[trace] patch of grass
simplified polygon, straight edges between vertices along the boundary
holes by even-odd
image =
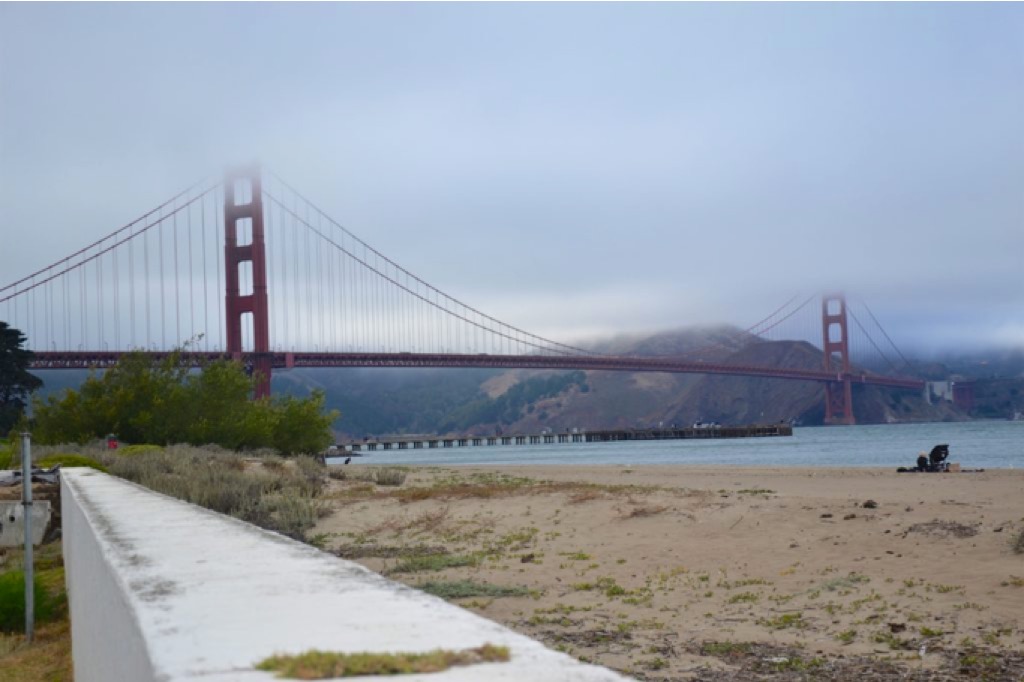
[[[0,632],[9,633],[24,632],[25,616],[25,573],[21,569],[0,574]],[[45,588],[43,576],[36,574],[33,581],[33,594],[35,609],[35,622],[42,623],[53,621],[61,615],[61,600]],[[57,569],[63,575],[62,569]]]
[[[405,481],[407,477],[407,473],[399,469],[391,468],[376,469],[373,473],[373,482],[380,486],[401,486]]]
[[[70,628],[67,615],[63,558],[59,541],[39,546],[34,554],[36,574],[34,585],[34,596],[36,604],[36,624],[34,641],[28,645],[23,634],[24,612],[24,575],[20,570],[24,564],[24,555],[19,549],[8,549],[6,556],[0,556],[0,608],[0,621],[13,623],[13,628],[0,627],[0,678],[5,682],[46,682],[72,679]]]
[[[739,494],[762,495],[766,495],[775,494],[775,490],[765,489],[742,489],[744,490],[735,491]]]
[[[318,498],[326,481],[325,468],[310,457],[300,457],[287,460],[275,456],[247,457],[212,446],[201,448],[183,445],[175,445],[160,449],[148,449],[127,457],[118,455],[119,451],[89,450],[113,474],[154,490],[301,540],[328,508]]]
[[[724,589],[732,589],[740,587],[762,585],[771,585],[771,582],[762,578],[752,578],[748,579],[743,579],[731,582],[726,580],[720,580],[716,586]]]
[[[728,600],[728,604],[745,603],[755,603],[759,601],[760,597],[758,594],[750,592],[743,592],[731,596]]]
[[[1002,586],[1024,587],[1024,578],[1019,577],[1011,575],[1009,579],[1002,582]]]
[[[926,626],[920,627],[920,633],[922,637],[931,638],[941,637],[945,634],[943,631],[930,628]]]
[[[469,580],[461,580],[457,581],[429,581],[415,586],[425,592],[448,600],[472,597],[516,597],[529,595],[529,590],[522,586],[503,586],[486,583],[480,583]]]
[[[116,455],[128,457],[162,451],[164,448],[158,445],[146,444],[136,444],[119,447],[116,451]]]
[[[576,552],[572,553],[566,553],[562,555],[568,559],[574,561],[584,561],[589,560],[592,558],[589,554],[582,552]]]
[[[257,669],[276,673],[279,678],[310,680],[369,675],[385,675],[440,672],[455,666],[461,666],[487,662],[505,662],[511,659],[508,648],[486,644],[480,647],[458,651],[438,649],[424,653],[374,653],[370,652],[350,653],[326,652],[314,650],[294,656],[279,655],[265,659],[256,665]]]
[[[702,643],[700,650],[701,655],[723,658],[733,658],[746,655],[751,649],[751,644],[747,642],[733,642],[729,641],[719,642],[710,641]]]
[[[66,617],[58,621],[52,623],[37,625],[33,642],[27,645],[23,634],[0,635],[0,678],[7,682],[54,682],[73,679],[72,667],[70,623]]]
[[[479,561],[478,557],[462,555],[436,554],[438,555],[416,556],[407,558],[389,570],[388,574],[433,571],[439,571],[451,568],[470,566],[475,566]]]
[[[788,629],[792,628],[803,629],[808,625],[804,620],[801,613],[787,613],[771,618],[757,620],[758,624],[774,629]]]
[[[594,608],[591,606],[577,606],[567,605],[560,602],[551,607],[535,609],[535,613],[542,614],[551,614],[555,613],[564,614],[569,614],[577,612],[590,612]]]
[[[627,594],[627,590],[618,584],[613,582],[613,583],[607,586],[604,591],[605,595],[610,598],[617,596],[621,596]]]
[[[58,465],[63,468],[84,467],[91,468],[105,473],[109,473],[109,469],[94,459],[90,457],[68,453],[50,454],[36,461],[36,465],[43,468],[51,468]]]
[[[852,643],[855,639],[858,632],[854,629],[849,629],[839,633],[834,637],[844,645]]]
[[[577,591],[600,591],[610,598],[627,595],[640,595],[641,601],[649,598],[650,592],[647,588],[642,587],[635,590],[631,591],[619,585],[615,579],[610,577],[603,577],[592,583],[588,582],[572,584],[572,588]]]
[[[959,661],[960,671],[965,677],[981,679],[994,679],[991,675],[998,672],[1000,667],[1000,661],[998,657],[993,655],[984,655],[976,653],[960,654]]]
[[[873,642],[886,645],[892,650],[903,650],[913,648],[913,643],[907,640],[902,640],[891,632],[886,630],[875,633],[872,638]]]
[[[524,527],[507,533],[488,545],[485,551],[490,555],[500,555],[506,552],[516,552],[524,550],[533,545],[539,533],[539,529],[535,527]]]
[[[1001,644],[998,632],[992,631],[994,632],[987,632],[982,635],[982,641],[991,646],[998,646]]]
[[[858,584],[870,582],[870,578],[861,574],[853,572],[842,578],[838,578],[824,582],[820,588],[829,591],[836,591],[842,589],[851,589]]]
[[[955,585],[951,585],[935,584],[934,589],[939,593],[948,593],[958,591],[965,589],[961,586]],[[929,591],[933,586],[929,586]]]
[[[1024,554],[1024,528],[1022,528],[1017,534],[1015,538],[1012,540],[1011,545],[1012,551],[1017,554]]]

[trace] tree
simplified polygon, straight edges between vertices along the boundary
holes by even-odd
[[[234,450],[274,446],[284,454],[321,452],[333,440],[330,425],[338,415],[336,411],[324,412],[324,396],[318,392],[306,399],[287,397],[256,401],[251,400],[253,382],[239,362],[224,360],[211,362],[197,372],[184,365],[178,352],[158,361],[154,361],[139,352],[126,356],[101,375],[91,375],[78,390],[34,402],[35,434],[40,443],[84,442],[113,433],[125,442],[158,444],[187,443],[195,445],[215,444]]]
[[[325,395],[323,391],[314,390],[309,398],[303,399],[287,396],[274,400],[273,446],[283,454],[323,452],[333,441],[330,425],[339,414],[335,411],[324,411]]]
[[[0,321],[0,434],[5,434],[16,425],[23,414],[29,394],[41,386],[42,380],[28,372],[28,366],[33,357],[33,353],[23,347],[26,337],[19,330],[9,326],[6,322]]]

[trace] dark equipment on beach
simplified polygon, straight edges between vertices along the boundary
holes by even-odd
[[[900,473],[915,472],[945,472],[949,471],[949,466],[946,461],[949,456],[949,448],[948,444],[940,444],[934,446],[928,455],[922,452],[918,457],[914,468],[901,467],[896,470]]]
[[[929,455],[930,465],[930,470],[935,471],[947,470],[948,466],[945,462],[949,455],[949,448],[948,444],[935,445]]]

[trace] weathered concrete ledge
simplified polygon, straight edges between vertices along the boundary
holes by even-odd
[[[439,648],[459,650],[489,643],[510,647],[511,661],[453,668],[441,673],[405,675],[395,679],[423,682],[508,680],[601,682],[627,679],[606,669],[589,665],[548,649],[536,641],[434,597],[387,580],[365,568],[257,527],[153,492],[140,486],[88,469],[62,470],[63,537],[71,617],[75,682],[202,680],[206,682],[274,680],[273,674],[254,670],[254,664],[275,653],[295,654],[312,649],[345,652],[419,652]]]
[[[24,508],[21,501],[0,501],[0,547],[18,547],[24,545]],[[31,507],[31,521],[32,541],[34,545],[39,545],[43,539],[51,519],[51,509],[49,500],[35,500]]]

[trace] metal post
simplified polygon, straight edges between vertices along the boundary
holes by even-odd
[[[31,450],[31,436],[29,432],[22,432],[22,494],[24,533],[25,617],[25,628],[26,638],[29,643],[33,642],[34,626],[34,565],[31,521],[32,517],[32,473]]]

